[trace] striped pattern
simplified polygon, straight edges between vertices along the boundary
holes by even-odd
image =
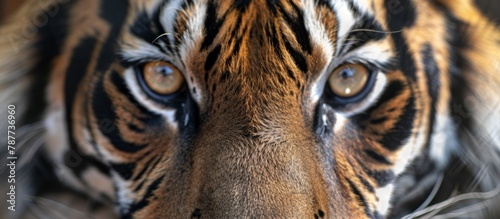
[[[461,93],[451,89],[457,77],[464,81],[470,68],[460,60],[482,61],[473,54],[474,40],[500,40],[499,33],[465,0],[455,5],[445,0],[248,0],[217,1],[213,0],[175,0],[129,1],[82,0],[67,2],[53,1],[50,6],[62,9],[59,15],[50,18],[48,26],[40,27],[32,49],[40,58],[23,74],[38,81],[31,89],[25,106],[38,106],[25,111],[24,125],[43,119],[47,130],[46,158],[55,170],[65,171],[60,178],[65,184],[102,202],[114,203],[121,218],[355,218],[400,217],[419,206],[404,206],[404,191],[395,190],[405,176],[425,177],[411,168],[420,162],[428,162],[429,169],[421,170],[426,177],[445,171],[459,152],[458,135],[465,124],[454,124],[453,107]],[[141,64],[157,60],[167,61],[180,70],[187,81],[183,92],[172,98],[151,98],[139,82]],[[366,96],[353,103],[343,104],[336,101],[327,84],[331,72],[346,63],[363,63],[370,71],[370,86],[365,90]],[[455,14],[467,10],[492,30],[492,37],[487,39],[459,29],[469,21]],[[483,66],[486,77],[491,77],[490,89],[500,84],[499,76],[491,76],[492,69]],[[498,42],[492,53],[483,55],[493,60],[500,56]],[[48,97],[38,100],[35,94],[45,91]],[[0,51],[0,65],[6,56]],[[29,13],[44,13],[32,8]],[[488,98],[481,96],[483,105]],[[499,143],[492,137],[492,144]]]

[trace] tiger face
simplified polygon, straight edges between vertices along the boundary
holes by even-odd
[[[451,114],[452,92],[452,73],[457,67],[456,50],[449,45],[460,40],[454,35],[456,19],[448,7],[435,1],[389,0],[284,0],[218,1],[214,0],[124,1],[117,2],[92,0],[65,3],[67,26],[50,70],[47,89],[47,109],[43,116],[47,129],[46,155],[56,168],[63,182],[96,198],[113,200],[122,218],[383,218],[391,213],[391,193],[398,184],[396,180],[417,157],[428,156],[438,170],[447,165],[449,155],[456,146],[455,124]]]

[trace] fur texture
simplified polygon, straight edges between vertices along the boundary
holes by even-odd
[[[7,104],[16,105],[17,203],[16,212],[2,212],[9,217],[28,218],[33,215],[51,218],[60,216],[109,218],[116,214],[124,218],[192,217],[197,218],[253,217],[270,218],[381,218],[422,217],[451,218],[456,217],[497,218],[500,214],[495,205],[500,202],[500,73],[500,31],[468,0],[270,1],[257,0],[249,1],[143,1],[53,0],[26,4],[0,28],[0,104],[0,118],[7,118]],[[358,63],[370,67],[377,75],[370,93],[361,100],[345,105],[331,101],[326,82],[332,71],[346,63]],[[168,61],[182,72],[186,80],[185,93],[173,101],[156,100],[141,84],[137,72],[141,65],[152,60]],[[2,159],[8,156],[3,134],[0,143]],[[3,179],[1,190],[5,193],[8,185]],[[0,133],[6,133],[6,125],[0,125]],[[8,172],[1,171],[0,178],[6,179]],[[1,211],[6,211],[5,201],[0,203]]]

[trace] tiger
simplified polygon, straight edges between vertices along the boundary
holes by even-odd
[[[500,30],[471,0],[82,0],[30,0],[0,26],[0,98],[2,179],[2,194],[15,193],[15,210],[8,209],[11,203],[1,200],[2,218],[369,218],[498,218],[500,198]],[[15,185],[6,182],[10,171],[6,167],[9,145],[15,148]],[[15,142],[7,143],[7,131],[15,131]],[[7,119],[15,121],[14,130],[8,129]]]

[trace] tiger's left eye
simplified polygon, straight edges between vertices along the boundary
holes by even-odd
[[[144,65],[142,70],[144,82],[150,90],[158,94],[163,95],[168,95],[173,94],[180,90],[184,82],[184,78],[180,71],[168,62],[160,61],[153,61]]]
[[[336,69],[330,76],[329,80],[328,80],[331,91],[337,96],[343,98],[350,98],[355,96],[361,93],[368,83],[369,76],[369,72],[366,67],[360,64],[346,64]]]

